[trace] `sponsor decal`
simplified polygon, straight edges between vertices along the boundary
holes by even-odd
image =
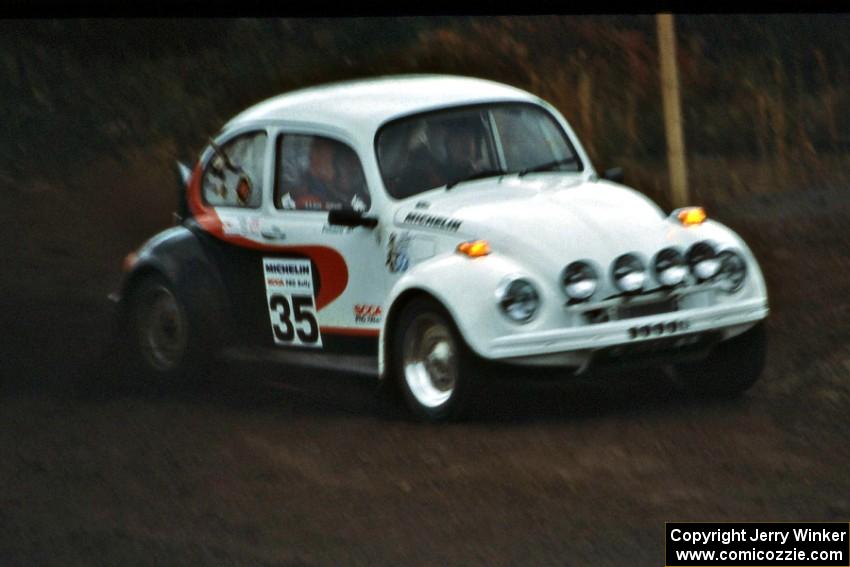
[[[268,306],[273,336],[275,344],[285,346],[322,347],[321,333],[316,316],[316,302],[313,286],[312,267],[309,259],[297,259],[263,258],[263,264]]]
[[[406,215],[403,222],[406,224],[410,224],[439,229],[453,232],[457,232],[463,221],[444,217],[413,212],[411,212]]]
[[[391,233],[388,240],[388,250],[386,262],[386,266],[391,273],[405,272],[409,267],[410,261],[409,256],[410,236],[406,232],[399,235],[395,233]]]
[[[254,217],[248,217],[241,216],[237,217],[221,217],[223,233],[230,235],[255,236],[260,235],[260,222],[258,218]]]
[[[382,316],[382,311],[381,306],[377,305],[363,304],[355,304],[354,309],[355,323],[362,324],[376,324],[381,322]]]
[[[294,275],[311,275],[311,267],[309,261],[290,261],[264,261],[264,268],[267,274],[270,273]]]

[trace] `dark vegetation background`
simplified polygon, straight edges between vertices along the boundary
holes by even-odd
[[[267,368],[228,370],[195,389],[150,393],[114,371],[94,380],[87,370],[103,349],[111,326],[106,296],[118,283],[123,255],[171,223],[177,188],[173,159],[191,161],[226,120],[252,103],[291,89],[335,80],[410,72],[454,73],[490,78],[530,90],[554,103],[571,122],[599,169],[624,165],[627,182],[669,209],[654,16],[565,16],[214,20],[76,20],[0,21],[0,488],[0,565],[139,564],[339,565],[528,564],[661,565],[664,521],[850,521],[850,167],[850,14],[761,15],[677,15],[678,53],[692,201],[743,235],[762,265],[770,296],[768,367],[762,380],[741,400],[717,403],[683,399],[657,374],[643,373],[542,389],[522,382],[504,395],[488,391],[481,417],[439,429],[381,417],[367,388],[362,405],[340,385],[355,386],[350,378]],[[330,385],[317,395],[306,392],[319,383]]]
[[[0,22],[0,100],[8,101],[0,110],[4,133],[0,145],[0,181],[22,191],[20,178],[64,179],[67,169],[107,155],[120,159],[130,149],[160,146],[192,158],[227,119],[250,104],[291,89],[331,81],[395,73],[432,72],[472,75],[504,82],[532,91],[555,104],[571,122],[599,168],[613,164],[625,165],[633,183],[662,200],[666,185],[663,160],[665,155],[654,16],[567,16],[374,18],[258,20],[81,20]],[[697,199],[720,199],[767,182],[781,189],[846,168],[846,155],[850,148],[850,51],[848,14],[804,14],[796,15],[685,15],[677,17],[680,75],[690,176]]]

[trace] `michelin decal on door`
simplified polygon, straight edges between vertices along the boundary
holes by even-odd
[[[285,346],[322,347],[321,335],[316,315],[315,300],[311,263],[309,259],[296,259],[264,258],[263,263],[268,305],[272,330],[275,344]]]

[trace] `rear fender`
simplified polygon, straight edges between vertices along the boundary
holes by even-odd
[[[136,285],[143,279],[152,275],[157,275],[167,280],[186,307],[191,321],[204,330],[205,340],[223,341],[228,339],[228,332],[233,329],[231,304],[227,296],[218,266],[203,243],[204,236],[185,226],[178,226],[162,232],[147,242],[137,253],[137,259],[125,277],[121,290],[119,308],[119,325],[126,324],[129,303]]]

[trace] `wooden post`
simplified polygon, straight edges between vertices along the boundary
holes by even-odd
[[[671,193],[671,201],[674,207],[681,207],[689,204],[685,151],[681,113],[681,107],[676,55],[676,44],[673,14],[657,14],[657,28],[660,63],[660,73],[667,148],[667,154]]]
[[[593,143],[594,137],[593,129],[592,84],[592,78],[583,65],[580,68],[578,84],[578,97],[581,121],[581,133],[582,139],[590,141],[585,146],[588,153],[592,160],[596,155]]]

